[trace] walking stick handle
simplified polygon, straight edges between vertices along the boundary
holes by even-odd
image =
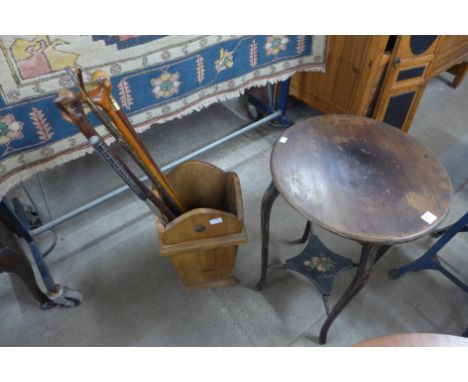
[[[143,143],[134,130],[134,129],[127,117],[113,97],[111,92],[112,86],[108,74],[101,70],[93,73],[92,78],[97,86],[92,90],[87,92],[91,99],[103,109],[107,113],[114,124],[131,147],[141,159],[152,175],[150,178],[155,184],[155,185],[171,204],[176,208],[175,212],[179,214],[188,210],[187,206],[178,195],[154,161]]]

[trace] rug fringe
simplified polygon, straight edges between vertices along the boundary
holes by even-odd
[[[207,98],[202,102],[200,102],[182,111],[176,113],[176,115],[168,117],[162,116],[152,118],[142,124],[134,124],[135,129],[139,134],[147,130],[154,124],[164,123],[173,120],[182,118],[194,112],[197,112],[209,107],[213,104],[220,102],[224,102],[244,95],[247,90],[253,87],[262,87],[268,84],[274,84],[291,78],[293,74],[297,72],[297,67],[292,71],[284,74],[278,77],[257,80],[247,88],[243,88],[222,94],[215,94],[212,96]],[[303,69],[302,71],[313,72],[325,72],[325,67],[319,66],[320,67],[315,67]]]
[[[0,183],[0,198],[4,197],[10,190],[21,182],[25,181],[33,175],[48,170],[65,163],[82,157],[95,151],[89,146],[85,146],[81,149],[62,156],[58,156],[44,163],[31,168],[21,170],[17,173],[10,176],[5,180]],[[246,87],[238,90],[229,91],[223,94],[214,94],[203,101],[191,106],[184,110],[168,117],[162,115],[134,125],[135,129],[139,133],[146,131],[154,124],[161,124],[178,118],[182,118],[194,112],[199,111],[208,107],[215,103],[227,101],[231,99],[237,98],[245,93]],[[268,84],[274,84],[289,79],[297,70],[297,66],[294,70],[275,77],[256,80],[251,82],[249,88],[266,86]],[[325,68],[321,65],[316,67],[300,69],[306,71],[324,72]],[[105,141],[112,144],[115,141],[111,136]],[[104,129],[102,125],[96,129]],[[149,110],[153,110],[159,107],[156,107]]]

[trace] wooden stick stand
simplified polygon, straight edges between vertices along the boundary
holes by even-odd
[[[184,201],[190,210],[165,225],[157,220],[161,256],[169,256],[180,278],[185,286],[191,288],[207,288],[220,287],[237,284],[237,280],[233,276],[238,245],[247,242],[244,224],[242,196],[239,178],[234,172],[225,172],[210,164],[198,161],[189,161],[180,165],[167,174],[167,178],[183,201]]]

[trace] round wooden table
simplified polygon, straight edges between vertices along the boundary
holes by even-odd
[[[305,120],[288,129],[274,145],[270,162],[273,181],[266,191],[262,201],[262,270],[257,289],[261,290],[265,285],[268,266],[269,234],[269,224],[272,205],[279,194],[308,221],[302,241],[307,239],[312,222],[338,235],[362,243],[362,250],[357,271],[349,287],[330,312],[326,305],[328,316],[320,331],[320,343],[325,343],[328,329],[338,315],[367,282],[373,265],[394,244],[412,241],[432,231],[447,216],[452,196],[452,187],[448,174],[440,162],[430,150],[413,138],[394,127],[372,119],[348,115],[325,115]],[[305,260],[306,253],[295,259],[302,262],[299,267],[307,265],[309,270],[323,275],[341,261],[339,256],[320,261],[320,257]],[[321,243],[310,244],[309,252],[318,249],[322,254],[327,251]],[[288,268],[299,271],[297,262]],[[351,267],[343,263],[343,269]],[[330,292],[331,288],[321,295]]]
[[[450,335],[427,333],[406,333],[404,334],[395,334],[366,340],[353,345],[355,347],[468,347],[468,338]]]

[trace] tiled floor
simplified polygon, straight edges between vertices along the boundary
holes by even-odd
[[[235,274],[240,282],[238,286],[189,293],[184,291],[168,259],[159,255],[154,222],[145,205],[129,192],[58,227],[59,244],[46,259],[57,281],[84,292],[84,302],[75,309],[57,308],[42,312],[20,284],[6,275],[0,275],[0,345],[59,346],[318,346],[317,338],[325,313],[320,295],[310,283],[287,271],[271,271],[267,288],[260,293],[254,289],[260,270],[260,204],[263,193],[270,181],[269,158],[272,144],[281,133],[282,129],[265,126],[235,139],[203,155],[201,159],[238,173],[242,186],[249,243],[240,247]],[[468,324],[468,296],[438,273],[427,271],[408,275],[394,282],[387,277],[387,271],[418,257],[434,242],[426,237],[415,242],[393,247],[376,267],[368,285],[341,314],[329,331],[328,346],[346,346],[371,337],[401,332],[434,332],[460,335]],[[434,79],[425,93],[409,133],[431,148],[444,163],[453,181],[455,193],[453,205],[446,222],[451,224],[468,209],[468,80],[456,91],[446,85],[448,76]],[[163,165],[249,122],[241,99],[216,105],[203,111],[152,129],[142,136],[159,163]],[[52,215],[57,216],[119,185],[119,179],[94,154],[44,173],[43,178],[52,204]],[[271,255],[272,261],[280,261],[299,253],[303,246],[287,244],[301,234],[304,224],[303,218],[280,199],[272,210]],[[468,276],[468,234],[459,234],[440,255],[466,280]],[[318,234],[331,249],[357,259],[360,250],[357,244],[317,229]],[[332,303],[342,293],[352,278],[351,271],[340,276],[336,283]],[[294,120],[317,114],[302,104],[290,112]],[[38,183],[33,179],[26,184],[37,195]],[[40,241],[45,248],[51,240],[46,233]],[[23,194],[18,187],[13,193]]]

